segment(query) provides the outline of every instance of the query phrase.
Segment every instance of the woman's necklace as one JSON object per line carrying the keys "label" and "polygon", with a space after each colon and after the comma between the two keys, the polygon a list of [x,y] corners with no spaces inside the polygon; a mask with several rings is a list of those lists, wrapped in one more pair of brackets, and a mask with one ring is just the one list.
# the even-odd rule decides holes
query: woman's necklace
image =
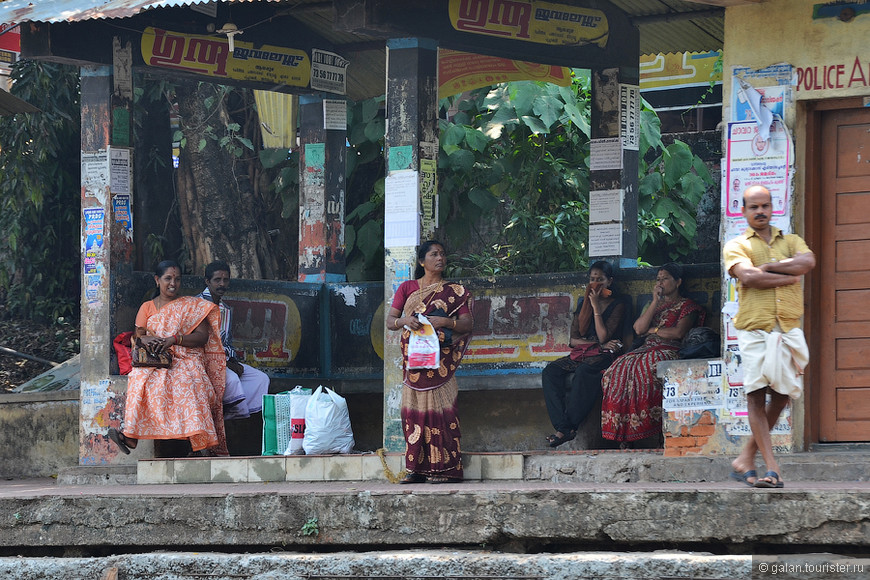
{"label": "woman's necklace", "polygon": [[419,283],[420,288],[424,288],[428,287],[432,285],[440,285],[444,283],[443,277],[436,280],[431,280],[427,281],[425,277],[420,278],[418,283]]}

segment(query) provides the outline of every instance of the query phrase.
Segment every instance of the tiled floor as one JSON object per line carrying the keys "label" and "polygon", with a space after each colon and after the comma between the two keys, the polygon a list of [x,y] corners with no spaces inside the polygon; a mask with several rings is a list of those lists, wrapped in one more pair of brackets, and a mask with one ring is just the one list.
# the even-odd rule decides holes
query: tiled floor
{"label": "tiled floor", "polygon": [[[137,465],[137,484],[189,483],[242,483],[292,481],[341,481],[388,480],[381,458],[377,454],[312,456],[280,456],[212,458],[154,459],[139,461]],[[473,454],[467,453],[463,455],[465,480],[521,480],[523,476],[523,455],[519,453],[502,453]],[[384,461],[395,476],[403,469],[403,453],[385,454]]]}

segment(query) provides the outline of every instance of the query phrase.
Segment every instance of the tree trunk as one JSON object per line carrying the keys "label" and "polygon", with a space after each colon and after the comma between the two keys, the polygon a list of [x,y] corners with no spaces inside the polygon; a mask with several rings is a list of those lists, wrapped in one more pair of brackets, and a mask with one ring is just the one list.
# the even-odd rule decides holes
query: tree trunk
{"label": "tree trunk", "polygon": [[[274,278],[278,269],[262,220],[257,218],[258,205],[248,173],[250,165],[245,159],[257,154],[234,140],[220,147],[219,140],[228,134],[227,125],[233,121],[227,107],[227,93],[214,84],[184,81],[175,88],[186,145],[181,148],[177,178],[177,190],[183,237],[190,256],[190,273],[202,275],[207,264],[216,259],[227,261],[234,277],[253,279]],[[242,157],[236,157],[233,153],[233,147],[242,147]],[[205,106],[207,100],[212,101],[210,109]]]}

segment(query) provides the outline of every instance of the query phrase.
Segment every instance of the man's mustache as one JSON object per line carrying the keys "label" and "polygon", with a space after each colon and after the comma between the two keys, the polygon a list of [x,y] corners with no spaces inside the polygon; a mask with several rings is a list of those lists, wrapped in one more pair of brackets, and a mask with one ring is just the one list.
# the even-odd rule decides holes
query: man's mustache
{"label": "man's mustache", "polygon": [[756,214],[755,219],[767,219],[768,216],[765,214]]}

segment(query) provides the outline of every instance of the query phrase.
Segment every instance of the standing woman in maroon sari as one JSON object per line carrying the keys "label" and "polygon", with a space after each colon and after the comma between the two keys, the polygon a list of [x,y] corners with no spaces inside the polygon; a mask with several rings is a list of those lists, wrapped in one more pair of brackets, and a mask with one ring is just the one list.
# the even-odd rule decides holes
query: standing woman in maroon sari
{"label": "standing woman in maroon sari", "polygon": [[[443,280],[443,272],[446,266],[446,253],[442,243],[428,240],[418,248],[415,279],[404,282],[397,289],[385,323],[389,330],[401,332],[404,383],[401,406],[402,426],[406,443],[406,475],[400,483],[442,483],[463,481],[460,441],[460,430],[457,408],[458,387],[455,374],[467,347],[473,326],[471,294],[461,285]],[[408,369],[408,345],[412,330],[418,330],[422,325],[416,314],[424,314],[436,331],[441,345],[439,354],[440,364],[438,369]]]}

